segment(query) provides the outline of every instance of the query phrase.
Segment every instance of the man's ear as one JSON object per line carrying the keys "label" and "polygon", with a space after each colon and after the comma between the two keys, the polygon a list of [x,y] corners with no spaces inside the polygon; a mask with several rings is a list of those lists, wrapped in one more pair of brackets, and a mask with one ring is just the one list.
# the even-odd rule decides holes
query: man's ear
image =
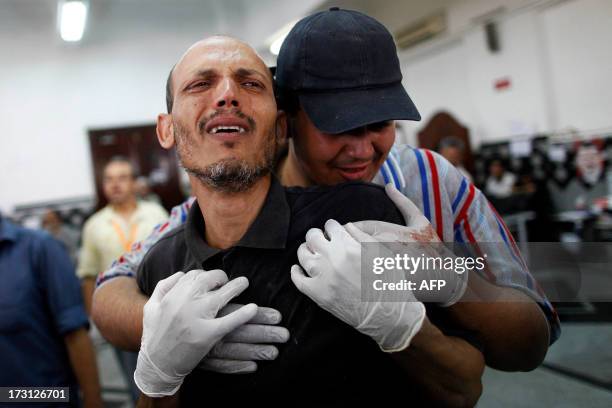
{"label": "man's ear", "polygon": [[281,110],[277,111],[276,125],[275,123],[276,129],[275,128],[277,143],[285,143],[287,138],[287,116],[285,112]]}
{"label": "man's ear", "polygon": [[171,149],[175,143],[173,122],[172,121],[172,114],[162,114],[157,115],[157,122],[156,131],[159,143],[165,149]]}

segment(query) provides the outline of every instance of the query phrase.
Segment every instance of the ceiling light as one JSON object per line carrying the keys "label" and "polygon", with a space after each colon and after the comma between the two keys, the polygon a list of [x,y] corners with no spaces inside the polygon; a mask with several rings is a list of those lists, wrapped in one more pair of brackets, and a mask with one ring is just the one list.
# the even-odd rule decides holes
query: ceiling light
{"label": "ceiling light", "polygon": [[77,42],[81,40],[85,29],[88,7],[85,1],[70,0],[68,1],[61,1],[58,3],[59,25],[60,34],[62,39],[67,42]]}

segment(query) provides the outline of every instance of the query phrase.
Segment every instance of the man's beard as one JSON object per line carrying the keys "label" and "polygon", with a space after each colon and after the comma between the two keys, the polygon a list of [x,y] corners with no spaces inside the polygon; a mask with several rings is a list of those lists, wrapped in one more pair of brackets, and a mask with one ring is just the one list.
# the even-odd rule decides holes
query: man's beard
{"label": "man's beard", "polygon": [[218,191],[228,193],[235,193],[247,191],[262,177],[270,173],[270,166],[262,165],[251,165],[244,160],[232,159],[224,159],[202,168],[194,167],[187,167],[183,166],[188,173],[194,176],[205,185]]}
{"label": "man's beard", "polygon": [[268,135],[263,147],[262,157],[255,163],[250,163],[245,160],[231,158],[222,160],[203,167],[197,165],[197,156],[192,155],[196,147],[185,128],[175,122],[174,127],[178,158],[181,166],[204,185],[221,192],[228,193],[237,193],[249,190],[261,178],[271,172],[273,167],[276,147],[276,138],[274,134]]}

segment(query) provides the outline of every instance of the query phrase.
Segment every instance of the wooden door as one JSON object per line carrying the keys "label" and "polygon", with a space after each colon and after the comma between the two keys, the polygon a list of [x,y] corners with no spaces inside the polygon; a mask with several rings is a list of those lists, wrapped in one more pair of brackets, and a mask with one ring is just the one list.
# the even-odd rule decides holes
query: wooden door
{"label": "wooden door", "polygon": [[167,210],[183,201],[184,198],[179,185],[178,161],[174,150],[165,150],[158,143],[154,124],[119,128],[99,129],[89,130],[90,147],[94,171],[95,185],[98,202],[97,209],[104,207],[107,203],[102,190],[102,173],[105,165],[113,156],[124,156],[132,162],[138,176],[144,176],[149,179],[152,191],[160,197],[163,205]]}
{"label": "wooden door", "polygon": [[459,139],[464,142],[465,148],[463,159],[463,166],[472,174],[474,174],[474,164],[468,129],[462,125],[450,114],[446,112],[437,112],[433,116],[422,130],[418,134],[418,142],[420,147],[436,151],[442,139],[451,136]]}

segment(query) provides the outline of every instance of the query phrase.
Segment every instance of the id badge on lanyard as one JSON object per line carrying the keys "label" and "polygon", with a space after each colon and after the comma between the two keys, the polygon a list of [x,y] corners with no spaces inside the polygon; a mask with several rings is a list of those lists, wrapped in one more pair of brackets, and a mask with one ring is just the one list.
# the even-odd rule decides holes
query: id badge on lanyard
{"label": "id badge on lanyard", "polygon": [[130,225],[129,237],[126,237],[123,230],[120,225],[116,222],[112,220],[112,224],[114,229],[125,252],[129,252],[136,238],[138,227],[137,225]]}

